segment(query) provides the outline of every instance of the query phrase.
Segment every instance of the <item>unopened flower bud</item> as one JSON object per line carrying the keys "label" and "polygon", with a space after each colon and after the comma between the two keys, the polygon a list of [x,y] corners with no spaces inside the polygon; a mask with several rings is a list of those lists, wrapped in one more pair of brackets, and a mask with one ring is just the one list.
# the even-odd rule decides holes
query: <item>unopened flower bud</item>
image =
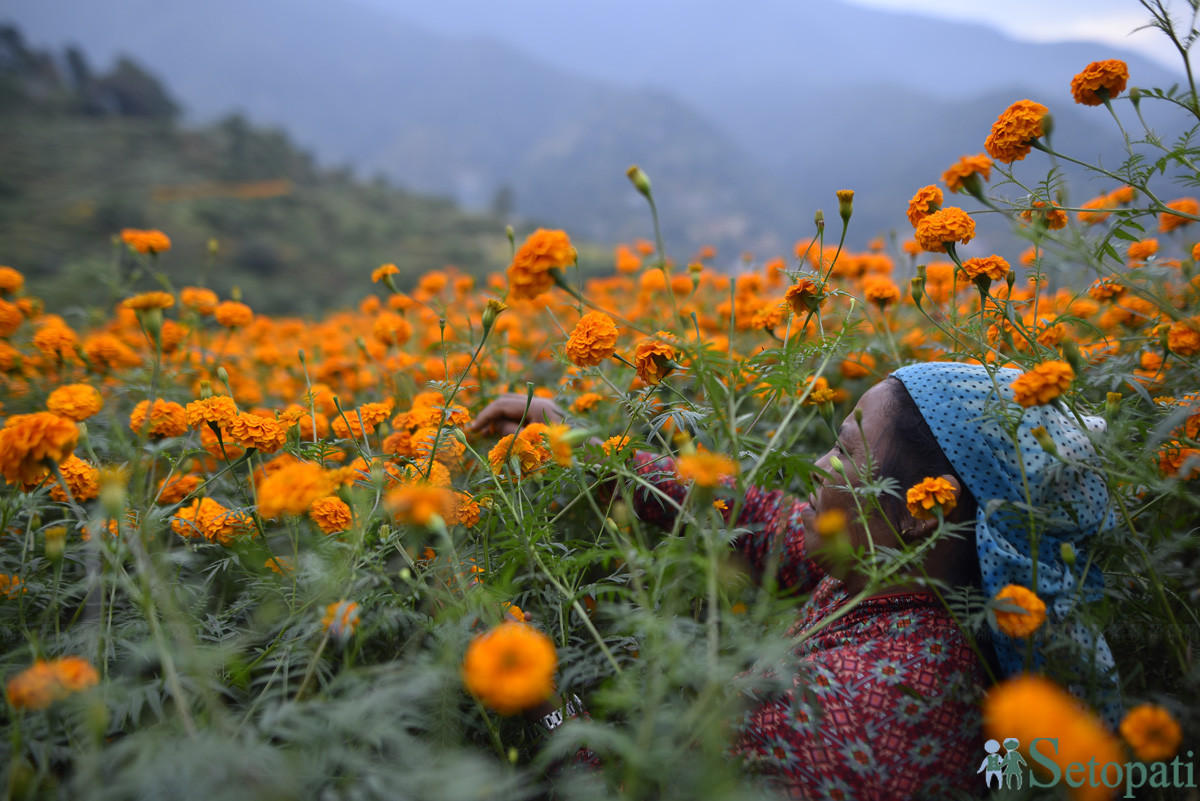
{"label": "unopened flower bud", "polygon": [[208,254],[212,257],[215,257],[219,251],[219,241],[215,238],[209,238],[207,245]]}
{"label": "unopened flower bud", "polygon": [[1054,120],[1052,115],[1048,112],[1043,115],[1041,122],[1043,133],[1043,137],[1048,143],[1052,135],[1054,127]]}
{"label": "unopened flower bud", "polygon": [[1138,87],[1130,87],[1127,96],[1136,111],[1139,105],[1142,94],[1142,90]]}
{"label": "unopened flower bud", "polygon": [[207,378],[200,381],[200,388],[199,395],[200,399],[210,399],[213,395],[211,383]]}
{"label": "unopened flower bud", "polygon": [[1057,446],[1044,426],[1037,426],[1032,429],[1031,433],[1043,450],[1052,455],[1057,455],[1058,451]]}
{"label": "unopened flower bud", "polygon": [[499,300],[489,297],[482,315],[482,324],[485,333],[491,330],[499,314],[508,308],[507,304]]}
{"label": "unopened flower bud", "polygon": [[1085,361],[1082,356],[1077,343],[1074,339],[1066,338],[1062,343],[1062,351],[1065,359],[1074,371],[1076,375],[1080,375],[1084,373],[1087,366]]}
{"label": "unopened flower bud", "polygon": [[635,187],[641,194],[649,199],[652,199],[652,191],[650,181],[647,175],[641,168],[636,165],[632,165],[627,169],[626,174]]}
{"label": "unopened flower bud", "polygon": [[854,190],[843,189],[836,192],[839,204],[839,214],[844,223],[848,223],[853,213],[853,206]]}
{"label": "unopened flower bud", "polygon": [[844,473],[844,465],[840,458],[836,456],[831,456],[829,461],[831,467],[836,473]]}
{"label": "unopened flower bud", "polygon": [[55,563],[61,559],[65,548],[65,543],[67,531],[66,526],[52,526],[44,530],[45,544],[45,555],[48,560]]}
{"label": "unopened flower bud", "polygon": [[1068,542],[1063,542],[1060,546],[1060,553],[1064,563],[1070,566],[1074,566],[1077,560],[1075,550],[1072,544]]}
{"label": "unopened flower bud", "polygon": [[819,232],[824,230],[825,225],[825,218],[822,210],[818,209],[814,215],[814,221]]}
{"label": "unopened flower bud", "polygon": [[1122,397],[1121,393],[1117,392],[1108,392],[1106,395],[1106,402],[1105,409],[1107,417],[1110,419],[1114,418],[1119,410]]}
{"label": "unopened flower bud", "polygon": [[227,370],[222,366],[217,369],[217,376],[220,381],[227,386],[229,385],[229,376]]}

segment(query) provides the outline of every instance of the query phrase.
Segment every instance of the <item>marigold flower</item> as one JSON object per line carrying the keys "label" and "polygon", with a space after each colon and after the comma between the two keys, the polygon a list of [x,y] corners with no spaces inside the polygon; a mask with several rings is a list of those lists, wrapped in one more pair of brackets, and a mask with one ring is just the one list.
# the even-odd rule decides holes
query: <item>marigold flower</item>
{"label": "marigold flower", "polygon": [[[1159,214],[1159,232],[1167,233],[1175,229],[1195,222],[1195,220],[1169,211],[1165,211]],[[1200,205],[1195,198],[1188,197],[1175,200],[1166,204],[1167,209],[1193,216],[1200,216]]]}
{"label": "marigold flower", "polygon": [[236,444],[244,448],[256,448],[264,454],[274,453],[286,443],[287,428],[274,418],[252,413],[245,412],[239,414],[228,423],[227,434]]}
{"label": "marigold flower", "polygon": [[12,295],[19,291],[24,285],[25,280],[23,274],[11,267],[7,266],[0,266],[0,293],[7,295]]}
{"label": "marigold flower", "polygon": [[76,360],[75,350],[78,345],[78,334],[59,318],[51,317],[38,328],[33,337],[33,344],[47,359],[65,362]]}
{"label": "marigold flower", "polygon": [[231,510],[210,497],[193,499],[190,505],[177,511],[170,522],[172,530],[177,534],[187,539],[203,539],[227,547],[236,538],[248,532],[252,526],[252,521],[246,513]]}
{"label": "marigold flower", "polygon": [[554,689],[554,675],[557,665],[557,653],[552,641],[539,631],[525,623],[505,622],[488,632],[477,636],[467,648],[462,667],[463,681],[468,691],[488,707],[504,715],[509,715],[537,705],[549,698]]}
{"label": "marigold flower", "polygon": [[1173,322],[1168,329],[1167,343],[1170,350],[1175,353],[1182,356],[1193,356],[1200,352],[1200,315],[1192,318]]}
{"label": "marigold flower", "polygon": [[388,493],[385,499],[385,504],[399,522],[422,526],[432,526],[436,515],[446,522],[453,517],[456,507],[456,500],[453,492],[445,487],[437,486],[421,481],[414,483],[404,484]]}
{"label": "marigold flower", "polygon": [[862,352],[849,354],[840,364],[840,373],[844,378],[853,380],[869,376],[876,368],[876,359],[870,353]]}
{"label": "marigold flower", "polygon": [[664,378],[674,370],[673,362],[676,357],[676,351],[672,346],[658,339],[649,338],[642,340],[635,348],[634,363],[638,377],[648,384],[657,385]]}
{"label": "marigold flower", "polygon": [[1012,386],[1015,401],[1023,407],[1047,404],[1065,392],[1075,377],[1074,371],[1066,361],[1052,360],[1037,365],[1014,380]]}
{"label": "marigold flower", "polygon": [[11,599],[26,592],[26,588],[22,586],[21,579],[14,574],[0,574],[0,597]]}
{"label": "marigold flower", "polygon": [[1093,283],[1087,291],[1090,298],[1097,301],[1105,301],[1120,297],[1127,289],[1113,278],[1102,278]]}
{"label": "marigold flower", "polygon": [[984,278],[994,281],[1003,279],[1010,269],[1009,263],[1003,258],[997,255],[992,255],[985,257],[976,257],[963,260],[962,270],[970,280],[975,281]]}
{"label": "marigold flower", "polygon": [[83,351],[89,363],[96,369],[120,369],[136,366],[141,363],[141,358],[132,349],[113,334],[105,333],[95,333],[88,336],[83,343]]}
{"label": "marigold flower", "polygon": [[1155,255],[1158,251],[1158,240],[1154,238],[1146,238],[1140,241],[1131,243],[1127,249],[1127,258],[1131,264],[1143,262],[1147,259]]}
{"label": "marigold flower", "polygon": [[0,299],[0,337],[8,337],[15,333],[24,321],[25,317],[20,308],[17,304]]}
{"label": "marigold flower", "polygon": [[989,181],[993,161],[986,155],[981,153],[973,156],[963,156],[942,175],[942,180],[950,192],[960,192],[973,181]]}
{"label": "marigold flower", "polygon": [[144,400],[136,405],[130,417],[130,427],[136,433],[145,432],[148,436],[161,438],[182,436],[188,429],[186,413],[184,407],[178,403],[159,398],[154,400],[152,408],[149,400]]}
{"label": "marigold flower", "polygon": [[322,622],[323,629],[328,632],[330,637],[341,642],[345,642],[355,633],[360,617],[359,607],[357,603],[345,600],[341,600],[327,605]]}
{"label": "marigold flower", "polygon": [[621,435],[617,435],[608,438],[600,445],[605,455],[611,457],[620,454],[630,447],[631,441],[630,437]]}
{"label": "marigold flower", "polygon": [[531,299],[549,290],[554,284],[553,271],[575,263],[577,254],[566,233],[560,230],[539,229],[531,234],[517,251],[507,271],[511,296],[515,299]]}
{"label": "marigold flower", "polygon": [[1008,606],[1017,606],[1023,611],[1006,611],[996,608],[994,612],[998,628],[1004,633],[1011,637],[1024,639],[1030,637],[1046,620],[1046,608],[1044,603],[1031,589],[1018,585],[1008,585],[1000,590],[994,597],[993,602],[1003,602]]}
{"label": "marigold flower", "polygon": [[120,236],[125,244],[138,253],[152,255],[169,250],[171,246],[171,240],[161,230],[151,229],[146,230],[128,228],[121,231]]}
{"label": "marigold flower", "polygon": [[196,491],[203,482],[200,476],[192,474],[176,474],[159,482],[156,502],[165,505],[170,505],[181,502],[184,498]]}
{"label": "marigold flower", "polygon": [[975,222],[966,212],[956,207],[946,207],[927,216],[918,223],[914,236],[924,251],[931,252],[946,252],[946,245],[958,242],[966,245],[975,236]]}
{"label": "marigold flower", "polygon": [[185,308],[190,309],[201,315],[208,315],[214,312],[219,302],[217,294],[211,289],[189,286],[181,289],[179,295],[180,304]]}
{"label": "marigold flower", "polygon": [[[59,469],[70,491],[72,499],[76,502],[82,503],[97,497],[99,493],[99,470],[89,462],[72,454],[62,460],[59,464]],[[50,494],[52,499],[61,502],[67,502],[67,495],[55,479],[50,487]]]}
{"label": "marigold flower", "polygon": [[837,390],[830,387],[827,379],[823,376],[812,377],[810,376],[801,389],[801,393],[811,388],[805,403],[809,405],[820,405],[834,402],[837,398]]}
{"label": "marigold flower", "polygon": [[38,412],[26,415],[14,415],[8,418],[0,434],[0,467],[7,483],[31,486],[39,484],[49,473],[49,462],[59,463],[72,453],[78,442],[79,430],[75,422],[50,412]]}
{"label": "marigold flower", "polygon": [[103,400],[99,392],[92,386],[88,384],[69,384],[57,388],[51,392],[46,401],[47,410],[60,416],[76,422],[84,420],[98,413],[103,408]]}
{"label": "marigold flower", "polygon": [[627,245],[622,244],[615,248],[614,255],[615,269],[621,273],[634,273],[641,269],[642,265],[642,259]]}
{"label": "marigold flower", "polygon": [[1027,223],[1032,223],[1036,220],[1040,224],[1044,224],[1047,230],[1059,230],[1065,227],[1068,221],[1068,217],[1065,211],[1058,207],[1041,201],[1033,201],[1031,204],[1032,208],[1021,212],[1020,218]]}
{"label": "marigold flower", "polygon": [[393,263],[388,263],[382,265],[374,270],[371,275],[371,282],[376,283],[387,280],[389,276],[397,275],[401,270]]}
{"label": "marigold flower", "polygon": [[374,338],[385,345],[403,346],[411,338],[413,329],[411,323],[403,317],[393,312],[383,312],[377,316],[373,325],[372,334]]}
{"label": "marigold flower", "polygon": [[1120,725],[1120,734],[1132,748],[1136,757],[1141,761],[1148,762],[1167,760],[1178,752],[1182,739],[1182,728],[1166,708],[1151,704],[1141,704],[1128,711]]}
{"label": "marigold flower", "polygon": [[1171,440],[1164,443],[1160,448],[1158,453],[1160,470],[1165,476],[1177,478],[1186,481],[1200,476],[1200,449],[1184,447],[1176,440]]}
{"label": "marigold flower", "polygon": [[243,328],[251,324],[254,318],[253,310],[247,305],[238,301],[227,300],[219,304],[214,311],[214,315],[218,324],[227,328]]}
{"label": "marigold flower", "polygon": [[862,285],[863,294],[866,301],[877,304],[881,309],[900,300],[900,291],[896,284],[886,277],[882,276],[865,276]]}
{"label": "marigold flower", "polygon": [[572,411],[578,414],[586,413],[597,406],[603,400],[603,396],[595,392],[584,392],[578,396],[572,404]]}
{"label": "marigold flower", "polygon": [[566,346],[566,354],[572,363],[580,367],[590,367],[598,365],[613,355],[619,330],[612,318],[602,312],[592,311],[583,316],[573,330]]}
{"label": "marigold flower", "polygon": [[314,501],[308,511],[309,516],[320,529],[326,534],[335,534],[343,532],[348,529],[352,522],[352,511],[348,504],[336,496],[333,495]]}
{"label": "marigold flower", "polygon": [[136,311],[148,311],[156,309],[164,309],[173,307],[176,303],[174,296],[167,292],[159,291],[150,291],[125,299],[122,303],[122,307],[128,309]]}
{"label": "marigold flower", "polygon": [[342,481],[342,476],[334,471],[328,471],[314,463],[296,460],[289,461],[265,477],[257,486],[260,515],[265,519],[275,518],[284,513],[298,516],[306,513],[314,501],[332,494]]}
{"label": "marigold flower", "polygon": [[944,199],[942,191],[936,185],[928,185],[918,190],[910,201],[907,212],[908,219],[914,228],[924,219],[941,208]]}
{"label": "marigold flower", "polygon": [[790,306],[794,314],[799,315],[815,311],[825,302],[826,298],[819,285],[810,278],[801,278],[785,291],[784,299]]}
{"label": "marigold flower", "polygon": [[696,453],[680,456],[675,464],[677,473],[681,481],[693,481],[700,487],[711,488],[719,486],[738,474],[740,467],[737,462],[726,456],[705,451],[697,451]]}
{"label": "marigold flower", "polygon": [[846,513],[839,509],[830,509],[818,515],[815,522],[818,535],[823,539],[829,539],[846,531],[848,523]]}
{"label": "marigold flower", "polygon": [[906,499],[908,510],[913,517],[919,519],[931,519],[935,516],[932,511],[936,507],[940,507],[943,515],[949,515],[957,505],[957,492],[954,486],[947,480],[941,477],[927,477],[920,482],[907,490]]}
{"label": "marigold flower", "polygon": [[99,681],[98,672],[84,659],[76,655],[49,660],[37,660],[34,665],[18,674],[6,684],[6,698],[15,709],[41,710],[55,702],[96,685]]}
{"label": "marigold flower", "polygon": [[392,408],[390,403],[365,403],[361,407],[347,411],[344,415],[337,415],[331,422],[331,427],[335,435],[342,438],[358,438],[374,432],[377,426],[391,416]]}
{"label": "marigold flower", "polygon": [[199,399],[188,403],[185,409],[185,420],[190,427],[197,428],[203,425],[215,425],[224,431],[228,429],[229,425],[236,419],[239,413],[235,402],[232,397],[221,395],[214,395],[208,398]]}
{"label": "marigold flower", "polygon": [[1111,213],[1106,211],[1094,211],[1097,209],[1102,209],[1110,205],[1110,195],[1102,195],[1089,200],[1081,204],[1080,210],[1077,214],[1077,219],[1081,222],[1087,225],[1094,225],[1102,222],[1109,218]]}
{"label": "marigold flower", "polygon": [[1104,101],[1117,96],[1125,89],[1129,75],[1126,63],[1118,59],[1110,59],[1091,63],[1071,80],[1071,92],[1076,103],[1089,106],[1101,105]]}
{"label": "marigold flower", "polygon": [[1031,151],[1031,143],[1044,135],[1043,120],[1048,110],[1044,105],[1028,100],[1020,100],[1013,104],[1001,114],[993,125],[990,133],[985,142],[985,149],[990,156],[997,161],[1008,163],[1022,159]]}

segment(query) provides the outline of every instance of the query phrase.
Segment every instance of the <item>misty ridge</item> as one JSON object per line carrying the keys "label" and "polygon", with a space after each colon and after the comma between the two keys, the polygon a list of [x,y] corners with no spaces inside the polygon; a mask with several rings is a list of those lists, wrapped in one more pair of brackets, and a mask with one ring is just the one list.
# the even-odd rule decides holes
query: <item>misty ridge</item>
{"label": "misty ridge", "polygon": [[[1132,85],[1172,85],[1177,77],[1142,57],[1099,43],[1034,44],[1019,42],[988,28],[837,4],[765,0],[752,6],[676,0],[650,4],[619,0],[591,8],[550,2],[413,4],[306,0],[182,2],[178,0],[65,0],[20,4],[0,16],[20,26],[33,45],[78,45],[99,63],[126,52],[164,79],[192,122],[210,121],[238,110],[256,123],[279,126],[323,163],[344,165],[410,190],[450,197],[469,209],[487,209],[510,219],[564,227],[574,236],[606,244],[649,235],[649,215],[623,173],[630,164],[639,163],[655,183],[668,249],[680,258],[704,244],[716,244],[726,264],[748,251],[762,258],[789,251],[794,240],[811,235],[815,210],[836,214],[835,189],[856,190],[852,243],[892,231],[907,236],[903,210],[914,189],[936,181],[957,155],[980,152],[991,122],[1012,101],[1027,97],[1047,105],[1055,118],[1055,147],[1090,158],[1119,152],[1119,132],[1105,112],[1072,105],[1069,79],[1090,61],[1118,57],[1128,61]],[[1109,187],[1073,184],[1073,200],[1080,201]],[[1021,167],[1032,183],[1045,177],[1045,163]],[[982,231],[976,247],[987,250],[989,234]]]}

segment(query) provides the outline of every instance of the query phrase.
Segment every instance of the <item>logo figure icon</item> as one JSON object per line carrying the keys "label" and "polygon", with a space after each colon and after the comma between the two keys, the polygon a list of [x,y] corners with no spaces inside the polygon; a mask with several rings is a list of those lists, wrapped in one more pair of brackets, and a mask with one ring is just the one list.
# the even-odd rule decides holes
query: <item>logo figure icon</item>
{"label": "logo figure icon", "polygon": [[1003,788],[1002,769],[1004,765],[1004,758],[999,754],[1000,744],[996,739],[989,739],[984,746],[987,754],[976,773],[985,772],[985,784],[990,789],[994,777],[998,788]]}
{"label": "logo figure icon", "polygon": [[1027,764],[1024,758],[1017,750],[1020,744],[1017,738],[1006,738],[1003,744],[1006,750],[1003,760],[1003,774],[1005,782],[1004,786],[1012,788],[1014,778],[1017,790],[1021,788],[1023,779],[1021,767]]}

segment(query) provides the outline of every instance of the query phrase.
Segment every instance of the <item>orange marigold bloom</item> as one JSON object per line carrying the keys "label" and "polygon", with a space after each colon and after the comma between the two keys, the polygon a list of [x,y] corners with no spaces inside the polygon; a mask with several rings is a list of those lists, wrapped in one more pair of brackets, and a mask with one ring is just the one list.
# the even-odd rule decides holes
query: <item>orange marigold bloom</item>
{"label": "orange marigold bloom", "polygon": [[1027,223],[1033,223],[1036,215],[1037,223],[1044,224],[1048,230],[1059,230],[1065,227],[1068,221],[1067,213],[1057,206],[1040,201],[1033,201],[1030,209],[1021,212],[1020,217]]}
{"label": "orange marigold bloom", "polygon": [[956,506],[958,494],[954,486],[947,480],[941,477],[927,477],[920,482],[907,490],[906,499],[908,510],[913,517],[919,519],[931,519],[935,516],[932,511],[936,507],[940,507],[943,515],[949,515]]}
{"label": "orange marigold bloom", "polygon": [[552,641],[538,630],[525,623],[505,622],[488,632],[477,636],[468,647],[462,666],[463,681],[468,691],[485,705],[501,714],[508,715],[530,708],[548,699],[554,691],[554,676],[557,665],[557,653]]}
{"label": "orange marigold bloom", "polygon": [[193,499],[189,506],[179,509],[173,517],[170,524],[173,531],[180,536],[189,539],[204,539],[227,547],[235,538],[248,532],[252,525],[250,518],[244,513],[231,510],[209,497]]}
{"label": "orange marigold bloom", "polygon": [[352,523],[352,511],[348,504],[334,494],[314,501],[311,505],[308,512],[309,516],[324,533],[332,535],[346,531]]}
{"label": "orange marigold bloom", "polygon": [[942,179],[950,192],[962,192],[965,185],[971,181],[988,181],[993,164],[992,160],[986,155],[981,153],[973,156],[963,156],[953,165],[943,173]]}
{"label": "orange marigold bloom", "polygon": [[322,627],[333,639],[344,642],[354,634],[358,624],[360,615],[358,603],[343,600],[327,605],[322,621]]}
{"label": "orange marigold bloom", "polygon": [[253,310],[247,305],[243,303],[229,300],[220,303],[214,310],[214,315],[217,323],[226,328],[243,328],[251,324],[254,318]]}
{"label": "orange marigold bloom", "polygon": [[[75,502],[82,503],[97,497],[99,492],[99,471],[94,465],[71,454],[62,460],[58,466]],[[52,499],[61,502],[67,502],[67,497],[60,484],[55,479],[49,479],[53,482],[50,486],[50,494]]]}
{"label": "orange marigold bloom", "polygon": [[79,431],[75,422],[50,412],[38,412],[26,415],[14,415],[8,418],[0,434],[0,467],[8,483],[30,486],[38,484],[49,474],[48,462],[60,463],[72,453],[78,442]]}
{"label": "orange marigold bloom", "polygon": [[165,505],[170,505],[181,502],[184,498],[196,491],[202,483],[201,477],[193,474],[177,474],[161,481],[159,484],[156,502]]}
{"label": "orange marigold bloom", "polygon": [[133,296],[124,300],[121,304],[123,308],[139,311],[145,311],[170,308],[174,306],[176,302],[174,296],[167,292],[159,291],[152,291]]}
{"label": "orange marigold bloom", "polygon": [[13,708],[36,710],[45,709],[55,702],[96,685],[99,681],[98,673],[84,658],[76,656],[68,656],[51,660],[38,660],[30,667],[10,679],[6,686],[6,698]]}
{"label": "orange marigold bloom", "polygon": [[276,518],[285,513],[298,516],[306,513],[314,501],[332,495],[341,482],[341,476],[335,471],[328,471],[314,463],[302,461],[289,461],[263,479],[257,486],[260,515],[265,519]]}
{"label": "orange marigold bloom", "polygon": [[1027,99],[1018,101],[1002,112],[993,125],[990,133],[985,142],[985,149],[990,156],[997,161],[1008,163],[1023,159],[1030,151],[1032,142],[1044,135],[1043,120],[1048,110],[1045,106]]}
{"label": "orange marigold bloom", "polygon": [[399,522],[427,527],[433,523],[435,514],[444,521],[450,521],[454,516],[456,509],[456,498],[454,492],[442,486],[437,486],[421,481],[414,483],[404,484],[389,492],[385,499],[385,504]]}
{"label": "orange marigold bloom", "polygon": [[914,228],[924,219],[941,208],[944,199],[942,191],[934,185],[928,185],[918,190],[910,201],[907,212],[907,217]]}
{"label": "orange marigold bloom", "polygon": [[15,333],[24,321],[25,317],[20,308],[17,304],[0,299],[0,337],[7,337]]}
{"label": "orange marigold bloom", "polygon": [[229,425],[239,414],[236,404],[231,396],[215,395],[208,398],[200,399],[188,403],[185,410],[186,423],[195,429],[207,424],[214,424],[223,430],[227,430]]}
{"label": "orange marigold bloom", "polygon": [[59,318],[52,317],[38,328],[33,337],[33,345],[47,358],[52,360],[73,361],[76,357],[75,350],[78,344],[78,334]]}
{"label": "orange marigold bloom", "polygon": [[92,385],[79,383],[66,385],[57,388],[51,392],[47,399],[46,405],[48,410],[62,417],[78,422],[86,419],[98,413],[103,408],[103,400],[99,392]]}
{"label": "orange marigold bloom", "polygon": [[801,278],[785,292],[784,299],[790,306],[794,314],[798,315],[817,310],[825,301],[825,296],[820,287],[816,282],[808,278]]}
{"label": "orange marigold bloom", "polygon": [[1129,76],[1126,63],[1118,59],[1110,59],[1091,63],[1071,80],[1071,92],[1076,103],[1091,106],[1101,105],[1104,101],[1117,96],[1124,90]]}
{"label": "orange marigold bloom", "polygon": [[1024,373],[1013,381],[1014,400],[1023,407],[1046,404],[1058,397],[1068,388],[1075,377],[1074,371],[1066,361],[1052,360],[1037,365],[1031,370]]}
{"label": "orange marigold bloom", "polygon": [[[989,690],[983,702],[982,709],[986,736],[1002,741],[1010,737],[1019,741],[1021,751],[1029,761],[1029,747],[1033,740],[1051,733],[1059,740],[1057,750],[1043,748],[1040,752],[1052,759],[1064,773],[1072,763],[1089,764],[1123,763],[1124,757],[1118,741],[1109,732],[1099,717],[1066,691],[1045,677],[1022,674],[1000,682]],[[1072,790],[1072,797],[1078,801],[1100,801],[1111,798],[1113,791],[1106,787],[1084,783],[1082,787]]]}
{"label": "orange marigold bloom", "polygon": [[738,474],[740,467],[737,462],[726,456],[705,451],[697,451],[696,453],[680,456],[676,463],[676,470],[680,479],[684,481],[692,480],[699,486],[709,488],[717,487]]}
{"label": "orange marigold bloom", "polygon": [[617,435],[608,438],[600,445],[606,456],[612,456],[620,454],[630,447],[631,439],[627,436]]}
{"label": "orange marigold bloom", "polygon": [[1167,344],[1171,351],[1182,356],[1193,356],[1200,352],[1200,315],[1186,320],[1175,321],[1170,326],[1168,330]]}
{"label": "orange marigold bloom", "polygon": [[1005,605],[1019,607],[1017,611],[994,610],[997,626],[1004,633],[1013,638],[1026,638],[1033,634],[1046,620],[1046,608],[1044,603],[1031,589],[1018,585],[1009,585],[998,591],[994,598],[994,602],[1004,602]]}
{"label": "orange marigold bloom", "polygon": [[[1193,223],[1195,220],[1165,210],[1159,217],[1159,232],[1167,233],[1177,228]],[[1166,204],[1167,209],[1194,216],[1200,216],[1200,204],[1196,199],[1188,197],[1175,200]]]}
{"label": "orange marigold bloom", "polygon": [[144,400],[136,405],[130,417],[130,426],[133,431],[140,434],[144,430],[148,436],[161,438],[182,436],[188,429],[186,413],[184,407],[178,403],[159,398],[154,400],[152,409],[149,400]]}
{"label": "orange marigold bloom", "polygon": [[876,369],[876,360],[870,353],[862,352],[849,354],[840,364],[840,374],[847,379],[855,379],[867,377]]}
{"label": "orange marigold bloom", "polygon": [[1088,225],[1092,225],[1100,223],[1107,219],[1111,213],[1106,211],[1092,211],[1096,209],[1101,209],[1109,206],[1111,199],[1109,195],[1101,195],[1080,205],[1081,211],[1077,212],[1077,217],[1080,222]]}
{"label": "orange marigold bloom", "polygon": [[896,284],[886,277],[882,276],[868,276],[863,279],[862,286],[864,299],[878,305],[881,309],[900,300],[900,291]]}
{"label": "orange marigold bloom", "polygon": [[1154,238],[1147,238],[1140,241],[1131,243],[1127,249],[1127,258],[1132,263],[1143,262],[1147,259],[1155,255],[1158,251],[1158,240]]}
{"label": "orange marigold bloom", "polygon": [[180,289],[179,299],[182,306],[202,315],[208,315],[214,312],[219,302],[217,294],[211,289],[190,286]]}
{"label": "orange marigold bloom", "polygon": [[403,346],[411,338],[413,329],[408,320],[398,314],[388,311],[380,314],[376,317],[372,330],[374,338],[385,345]]}
{"label": "orange marigold bloom", "polygon": [[95,333],[88,336],[83,343],[83,350],[86,357],[91,366],[97,369],[119,369],[136,366],[141,363],[141,357],[115,335],[107,333]]}
{"label": "orange marigold bloom", "polygon": [[226,432],[235,443],[245,448],[253,447],[265,454],[275,453],[286,442],[287,428],[273,417],[262,416],[252,413],[241,413],[230,421]]}
{"label": "orange marigold bloom", "polygon": [[578,414],[586,413],[592,409],[603,400],[603,396],[595,392],[585,392],[578,396],[572,404],[572,411]]}
{"label": "orange marigold bloom", "polygon": [[1112,278],[1102,278],[1093,283],[1087,291],[1088,295],[1094,300],[1099,301],[1104,301],[1119,297],[1125,292],[1126,288],[1122,285]]}
{"label": "orange marigold bloom", "polygon": [[398,267],[392,263],[388,263],[382,265],[373,271],[371,275],[371,279],[373,283],[378,283],[386,280],[388,276],[396,275],[400,272]]}
{"label": "orange marigold bloom", "polygon": [[121,231],[120,236],[123,242],[138,253],[151,255],[169,250],[171,246],[171,242],[167,235],[161,231],[154,229],[145,230],[128,228]]}
{"label": "orange marigold bloom", "polygon": [[962,270],[968,278],[974,281],[984,277],[994,281],[1003,279],[1010,269],[1009,263],[1003,258],[997,255],[993,255],[985,257],[976,257],[964,260]]}
{"label": "orange marigold bloom", "polygon": [[0,293],[8,295],[14,294],[19,291],[24,285],[25,280],[23,274],[11,267],[7,266],[0,266]]}
{"label": "orange marigold bloom", "polygon": [[22,586],[21,579],[14,574],[0,574],[0,597],[11,599],[26,592],[26,588]]}
{"label": "orange marigold bloom", "polygon": [[1120,735],[1128,742],[1137,758],[1145,762],[1151,762],[1169,759],[1176,754],[1182,741],[1182,730],[1179,724],[1165,707],[1151,704],[1142,704],[1128,711],[1120,725]]}
{"label": "orange marigold bloom", "polygon": [[1170,440],[1161,446],[1158,453],[1160,471],[1166,476],[1188,481],[1200,475],[1200,449],[1184,447],[1176,440]]}
{"label": "orange marigold bloom", "polygon": [[434,447],[436,442],[436,460],[452,468],[456,468],[461,462],[465,454],[466,445],[455,433],[456,429],[428,427],[420,429],[410,435],[410,447],[416,457],[425,465],[434,453]]}
{"label": "orange marigold bloom", "polygon": [[623,244],[616,247],[614,255],[615,267],[618,272],[623,273],[634,273],[641,269],[642,263],[642,259],[626,245]]}
{"label": "orange marigold bloom", "polygon": [[554,284],[553,271],[574,263],[578,254],[564,231],[540,229],[531,234],[517,251],[507,271],[511,296],[515,299],[531,299],[549,290]]}
{"label": "orange marigold bloom", "polygon": [[931,252],[946,252],[946,245],[958,242],[966,245],[975,236],[975,222],[966,212],[956,207],[946,207],[927,216],[918,223],[914,235],[924,251]]}
{"label": "orange marigold bloom", "polygon": [[566,354],[572,363],[580,367],[588,367],[597,366],[613,355],[619,330],[612,318],[602,312],[592,311],[583,316],[573,330],[566,346]]}
{"label": "orange marigold bloom", "polygon": [[801,388],[801,394],[811,386],[811,390],[805,402],[809,405],[820,405],[835,402],[838,397],[838,391],[830,387],[827,379],[823,376],[814,377],[810,376]]}
{"label": "orange marigold bloom", "polygon": [[635,348],[634,363],[638,377],[648,384],[657,385],[664,378],[674,370],[673,362],[676,357],[676,351],[672,346],[657,339],[650,338],[642,340]]}

